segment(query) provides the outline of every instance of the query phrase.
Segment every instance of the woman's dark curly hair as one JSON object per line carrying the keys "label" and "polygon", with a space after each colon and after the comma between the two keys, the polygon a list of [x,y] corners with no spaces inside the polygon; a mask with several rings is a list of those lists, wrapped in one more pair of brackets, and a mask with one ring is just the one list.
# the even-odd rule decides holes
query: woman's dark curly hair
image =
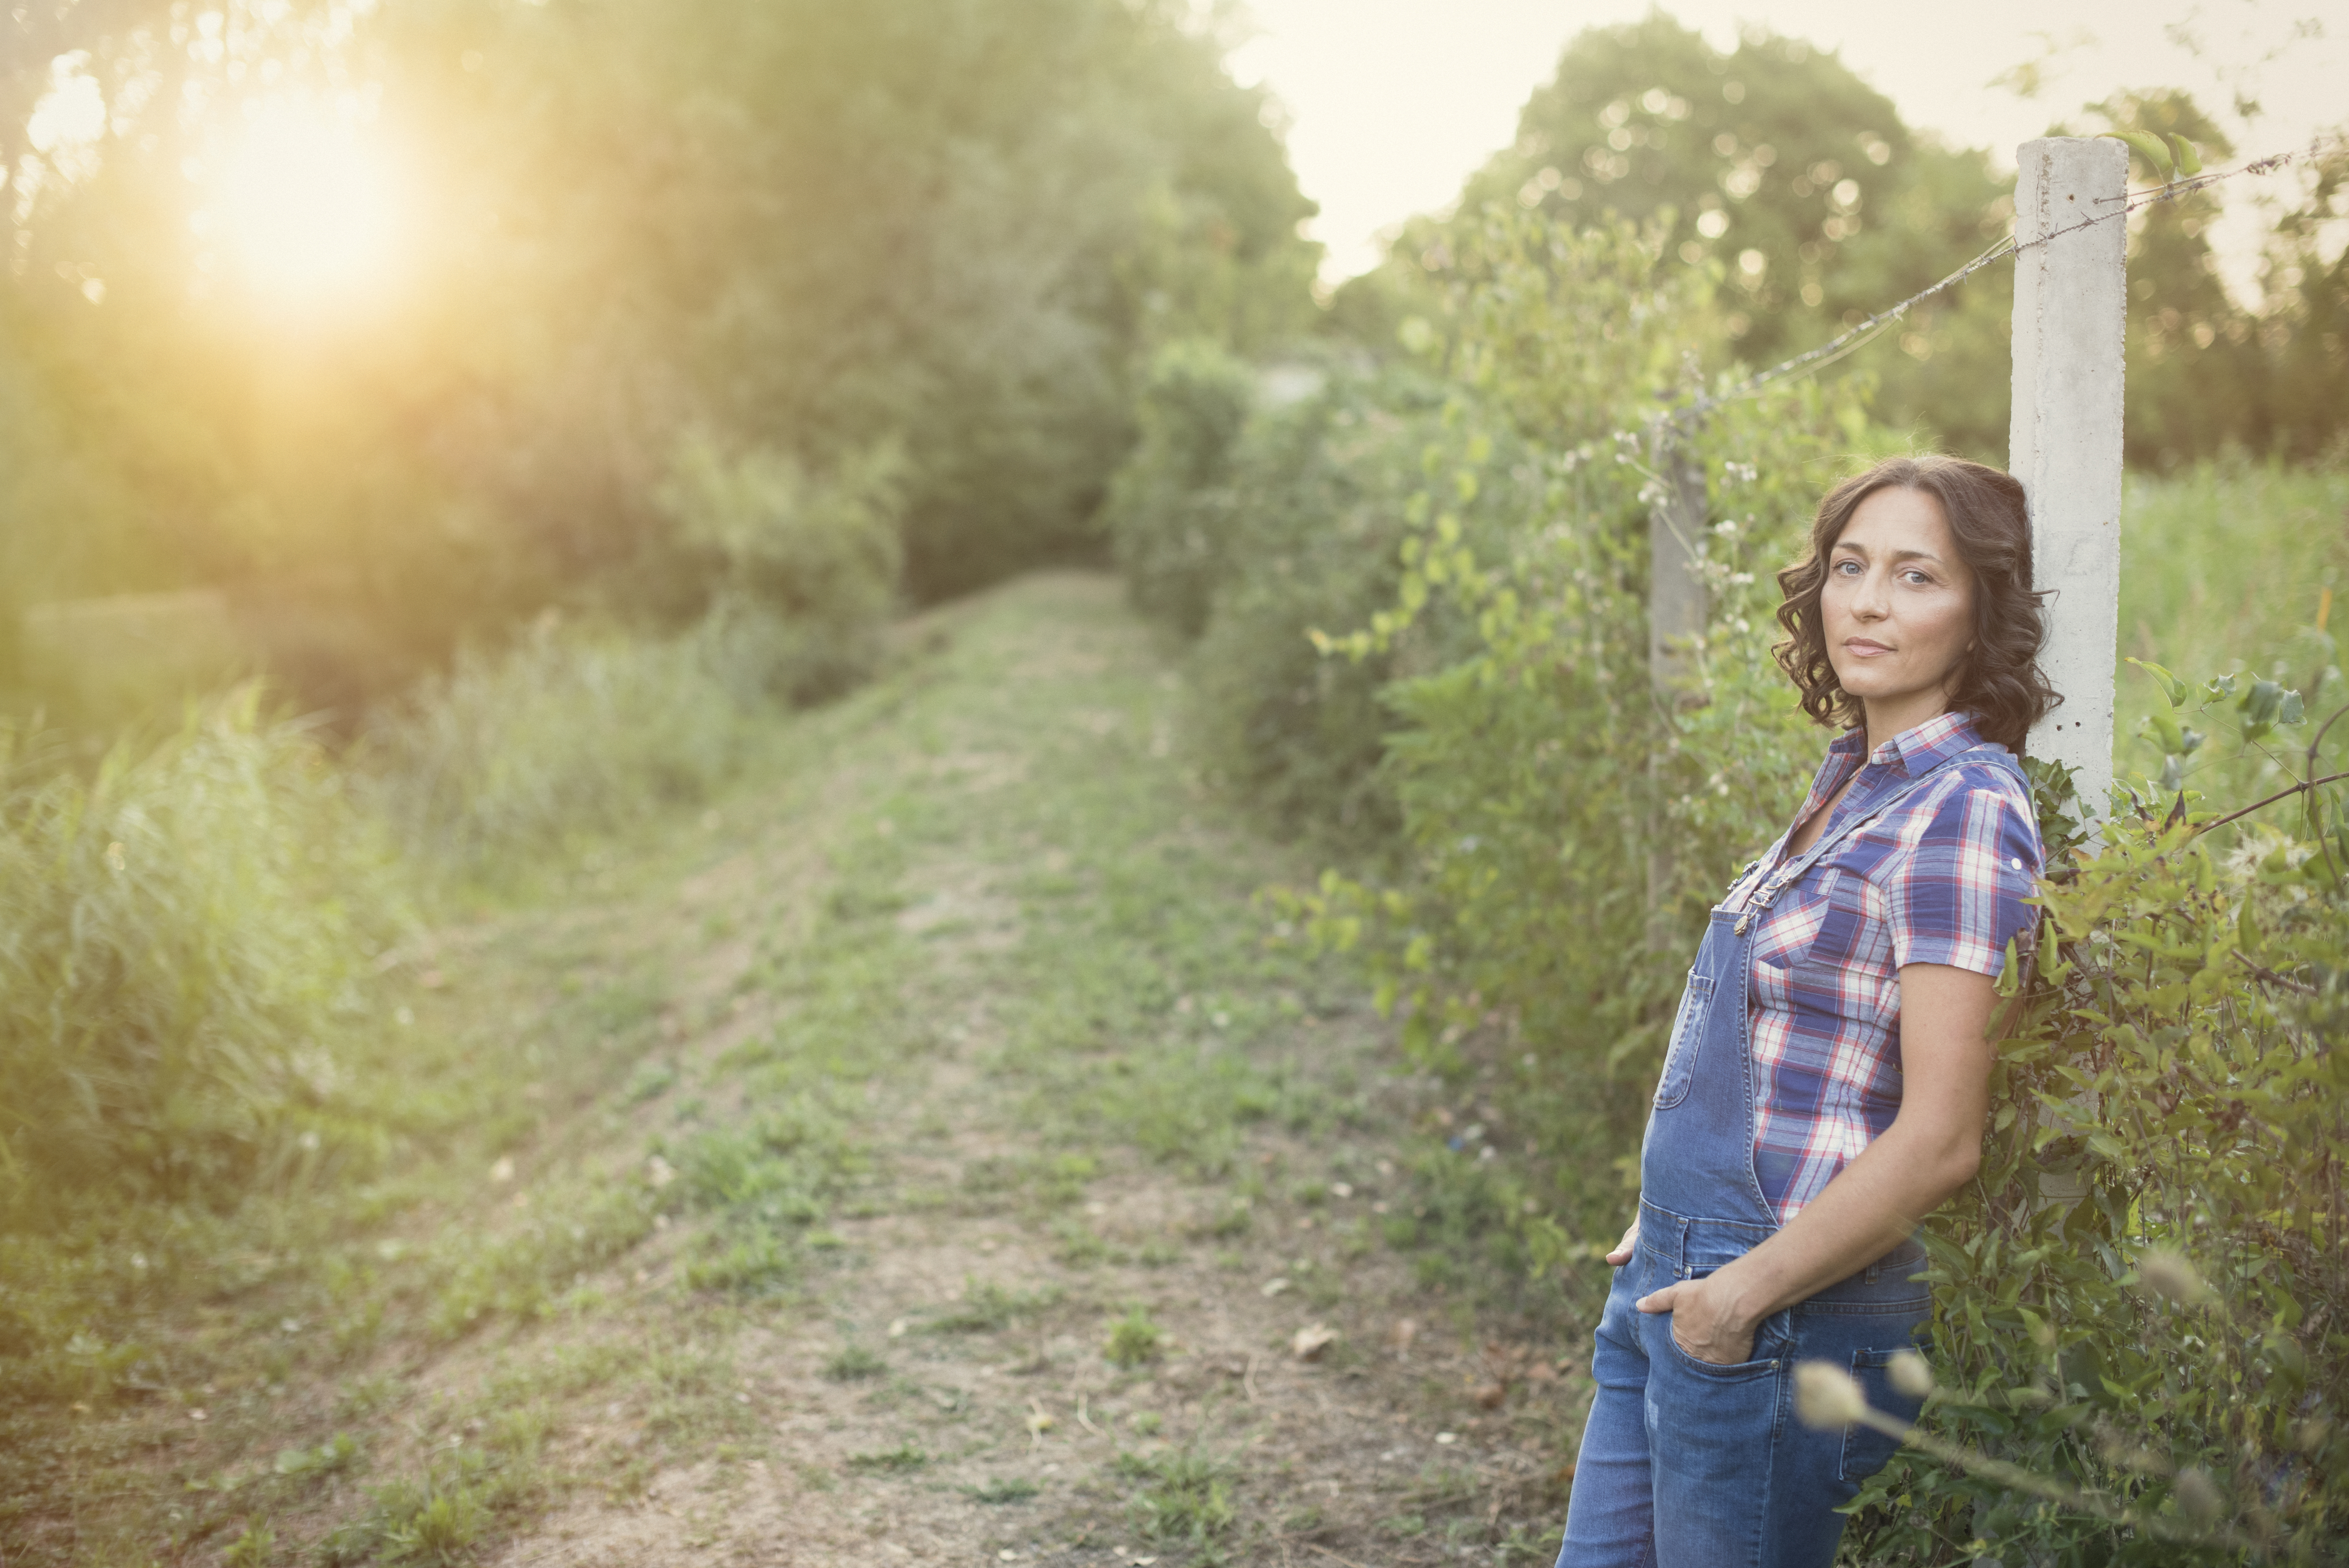
{"label": "woman's dark curly hair", "polygon": [[1971,713],[1982,734],[2021,757],[2026,734],[2061,699],[2034,663],[2044,637],[2042,593],[2032,588],[2031,532],[2022,483],[2005,472],[1952,457],[1927,456],[1888,459],[1832,489],[1816,514],[1808,556],[1776,573],[1785,598],[1775,615],[1789,635],[1772,651],[1800,690],[1802,707],[1816,722],[1856,728],[1865,721],[1861,703],[1841,688],[1827,653],[1819,602],[1833,546],[1862,501],[1878,490],[1898,487],[1924,492],[1938,500],[1974,585],[1974,636],[1951,690],[1951,708]]}

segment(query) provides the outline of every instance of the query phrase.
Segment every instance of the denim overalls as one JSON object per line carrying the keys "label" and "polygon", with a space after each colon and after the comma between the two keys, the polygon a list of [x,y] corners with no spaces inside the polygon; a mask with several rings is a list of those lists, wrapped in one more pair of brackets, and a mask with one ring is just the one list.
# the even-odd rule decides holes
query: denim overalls
{"label": "denim overalls", "polygon": [[1737,914],[1715,907],[1681,1005],[1643,1143],[1639,1238],[1634,1257],[1617,1271],[1597,1335],[1593,1371],[1599,1387],[1579,1451],[1559,1568],[1829,1568],[1845,1521],[1836,1511],[1894,1452],[1896,1441],[1866,1427],[1826,1432],[1804,1427],[1793,1413],[1792,1370],[1799,1361],[1823,1358],[1854,1372],[1875,1408],[1913,1420],[1919,1404],[1890,1388],[1885,1368],[1930,1316],[1930,1292],[1914,1279],[1925,1254],[1912,1239],[1861,1271],[1759,1324],[1751,1361],[1722,1367],[1692,1358],[1672,1339],[1671,1314],[1640,1314],[1633,1302],[1674,1282],[1702,1277],[1747,1253],[1779,1228],[1754,1170],[1755,1073],[1750,1051],[1748,991],[1754,918],[1844,841],[1948,767],[1992,760],[2021,776],[2004,748],[1985,745],[1945,760],[1774,871]]}

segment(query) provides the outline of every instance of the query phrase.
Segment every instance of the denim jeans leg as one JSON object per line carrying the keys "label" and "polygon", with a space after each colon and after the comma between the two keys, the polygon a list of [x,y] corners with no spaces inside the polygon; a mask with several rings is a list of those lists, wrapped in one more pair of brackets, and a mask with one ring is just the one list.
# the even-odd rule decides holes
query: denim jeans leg
{"label": "denim jeans leg", "polygon": [[1787,1428],[1795,1424],[1791,1409],[1791,1363],[1785,1357],[1785,1314],[1766,1319],[1754,1347],[1756,1359],[1726,1367],[1700,1362],[1679,1348],[1672,1337],[1670,1314],[1646,1315],[1641,1326],[1651,1369],[1648,1395],[1658,1563],[1664,1568],[1756,1568],[1767,1559],[1771,1498],[1782,1479],[1776,1472]]}
{"label": "denim jeans leg", "polygon": [[1646,1261],[1643,1253],[1616,1271],[1596,1338],[1592,1369],[1598,1390],[1586,1424],[1572,1483],[1565,1540],[1557,1561],[1558,1568],[1655,1568],[1652,1485],[1645,1409],[1645,1387],[1649,1370],[1632,1303],[1638,1296]]}
{"label": "denim jeans leg", "polygon": [[[1830,1568],[1847,1521],[1838,1510],[1857,1496],[1860,1484],[1884,1465],[1899,1442],[1865,1426],[1827,1431],[1803,1428],[1797,1421],[1781,1439],[1767,1533],[1773,1548],[1762,1560],[1764,1568]],[[1814,1306],[1795,1309],[1791,1325],[1794,1360],[1821,1360],[1851,1372],[1861,1383],[1871,1405],[1905,1421],[1915,1419],[1920,1402],[1891,1388],[1888,1366],[1894,1355],[1911,1345],[1914,1333],[1927,1318],[1929,1306],[1921,1301],[1914,1305]],[[1887,1290],[1909,1288],[1896,1282]]]}

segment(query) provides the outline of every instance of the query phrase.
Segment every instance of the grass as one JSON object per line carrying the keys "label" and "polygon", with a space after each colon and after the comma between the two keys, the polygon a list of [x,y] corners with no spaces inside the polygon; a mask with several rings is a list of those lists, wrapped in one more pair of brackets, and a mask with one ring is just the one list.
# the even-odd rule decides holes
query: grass
{"label": "grass", "polygon": [[1026,1293],[1009,1290],[993,1282],[966,1281],[960,1298],[931,1321],[929,1327],[936,1332],[948,1334],[992,1333],[1003,1330],[1020,1318],[1029,1316],[1051,1305],[1058,1298],[1050,1292]]}
{"label": "grass", "polygon": [[1137,1526],[1147,1540],[1165,1545],[1189,1548],[1214,1561],[1216,1547],[1232,1530],[1239,1516],[1232,1496],[1233,1467],[1191,1448],[1152,1455],[1121,1454],[1116,1466],[1119,1475],[1138,1485],[1129,1505]]}
{"label": "grass", "polygon": [[889,1365],[885,1358],[863,1346],[852,1345],[843,1347],[824,1364],[823,1374],[833,1381],[846,1382],[867,1380],[885,1375]]}
{"label": "grass", "polygon": [[405,706],[380,716],[371,731],[367,791],[412,851],[476,877],[502,875],[522,858],[616,828],[639,814],[647,801],[673,808],[700,802],[742,759],[749,714],[711,668],[709,650],[694,635],[659,642],[564,625],[547,618],[506,649],[463,652],[446,675],[428,683]]}
{"label": "grass", "polygon": [[1164,1332],[1150,1316],[1145,1309],[1136,1305],[1112,1325],[1102,1352],[1106,1360],[1122,1369],[1131,1370],[1161,1358],[1166,1336]]}
{"label": "grass", "polygon": [[[2125,491],[2116,760],[2124,778],[2160,772],[2160,751],[2136,737],[2140,716],[2164,704],[2151,678],[2125,662],[2129,655],[2160,665],[2192,684],[2232,672],[2271,678],[2307,693],[2331,659],[2329,645],[2311,634],[2322,615],[2330,630],[2349,609],[2331,603],[2349,587],[2349,470],[2296,469],[2240,461],[2209,463],[2168,480],[2132,476]],[[2215,738],[2195,759],[2194,782],[2213,799],[2246,803],[2282,784],[2282,774],[2267,755],[2244,756],[2215,725],[2196,721]],[[2349,697],[2337,685],[2317,694],[2310,712],[2320,718]],[[2279,732],[2280,750],[2307,745],[2307,729]],[[2349,737],[2337,727],[2329,758],[2349,755]]]}
{"label": "grass", "polygon": [[900,1473],[920,1469],[928,1464],[930,1457],[926,1451],[909,1440],[891,1449],[852,1455],[846,1463],[853,1472],[874,1473]]}
{"label": "grass", "polygon": [[[1175,1191],[1219,1242],[1286,1236],[1304,1171],[1261,1161],[1249,1140],[1277,1131],[1341,1149],[1371,1128],[1369,1090],[1332,1066],[1322,1024],[1357,1005],[1347,975],[1268,944],[1247,904],[1269,858],[1151,747],[1154,715],[1174,701],[1111,599],[1053,590],[1007,594],[941,658],[745,742],[755,765],[695,808],[550,850],[537,870],[362,964],[367,1046],[337,1063],[333,1130],[311,1151],[290,1123],[283,1172],[213,1204],[124,1203],[42,1243],[0,1235],[0,1550],[39,1562],[70,1536],[85,1559],[213,1561],[256,1523],[274,1531],[275,1561],[425,1563],[486,1559],[558,1502],[641,1500],[678,1467],[774,1458],[778,1412],[735,1357],[801,1320],[841,1325],[807,1363],[853,1390],[811,1389],[893,1425],[826,1460],[807,1487],[951,1489],[1023,1457],[1038,1429],[1010,1422],[1000,1452],[924,1366],[1005,1357],[1009,1330],[1032,1330],[1038,1366],[1090,1322],[1138,1367],[1166,1342],[1148,1311],[1103,1326],[1091,1288],[1009,1273],[903,1308],[907,1326],[945,1331],[874,1353],[883,1322],[839,1303],[881,1216],[938,1211],[993,1216],[1079,1252],[1174,1264],[1201,1236],[1143,1238],[1071,1210],[1140,1176]],[[956,1043],[1008,1125],[957,1177],[902,1171],[876,1130],[901,1087]],[[1192,1455],[1129,1474],[1151,1539],[1222,1551],[1257,1480]],[[926,865],[984,865],[1005,908],[929,920]],[[1125,638],[1111,669],[1064,652],[1069,620]],[[1141,1439],[1163,1418],[1094,1406],[1092,1421]],[[971,788],[1010,752],[1036,788]],[[1324,1191],[1311,1243],[1334,1233],[1337,1203]],[[1050,1444],[1085,1434],[1062,1408]]]}
{"label": "grass", "polygon": [[989,1480],[981,1485],[967,1489],[967,1494],[980,1503],[999,1506],[1028,1501],[1040,1495],[1041,1488],[1034,1482],[1022,1478],[1001,1478]]}

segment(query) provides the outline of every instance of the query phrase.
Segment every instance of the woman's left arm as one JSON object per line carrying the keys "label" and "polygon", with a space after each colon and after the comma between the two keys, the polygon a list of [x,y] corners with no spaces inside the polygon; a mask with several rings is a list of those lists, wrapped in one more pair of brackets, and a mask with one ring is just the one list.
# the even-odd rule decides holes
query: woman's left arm
{"label": "woman's left arm", "polygon": [[1971,1180],[1978,1167],[1994,1048],[1987,1036],[1997,995],[1991,977],[1955,966],[1920,963],[1899,969],[1902,1101],[1894,1121],[1777,1233],[1741,1258],[1703,1278],[1670,1285],[1636,1302],[1641,1312],[1672,1314],[1675,1342],[1694,1358],[1724,1366],[1750,1359],[1756,1327],[1764,1317],[1848,1276],[1908,1239],[1918,1222]]}

